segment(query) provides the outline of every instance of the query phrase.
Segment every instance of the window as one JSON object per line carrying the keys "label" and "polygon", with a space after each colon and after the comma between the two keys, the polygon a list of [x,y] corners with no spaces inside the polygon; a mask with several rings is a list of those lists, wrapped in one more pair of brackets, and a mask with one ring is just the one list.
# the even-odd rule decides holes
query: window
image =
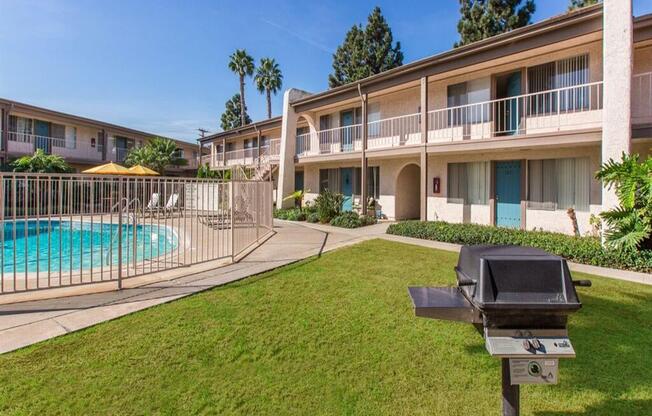
{"label": "window", "polygon": [[233,142],[227,142],[226,145],[226,150],[227,152],[231,152],[231,151],[235,150],[235,143]]}
{"label": "window", "polygon": [[64,125],[54,124],[56,123],[51,123],[51,131],[50,133],[52,138],[51,142],[53,146],[58,147],[64,147],[65,145],[66,133],[66,129]]}
{"label": "window", "polygon": [[263,147],[269,146],[270,140],[268,136],[262,136],[261,138],[261,142],[260,146]]}
{"label": "window", "polygon": [[[367,167],[367,196],[372,197],[377,200],[379,197],[379,167]],[[355,171],[354,194],[361,195],[361,168],[356,168]]]}
{"label": "window", "polygon": [[257,147],[257,138],[253,138],[249,139],[246,139],[244,142],[244,148],[247,149],[251,149]]}
{"label": "window", "polygon": [[320,169],[320,180],[319,189],[320,193],[326,191],[326,190],[337,193],[340,192],[340,178],[339,169]]}
{"label": "window", "polygon": [[566,158],[564,159],[534,160],[528,161],[528,207],[534,209],[545,209],[549,210],[573,208],[578,211],[588,211],[590,202],[590,191],[591,179],[590,162],[588,158]]}
{"label": "window", "polygon": [[29,137],[32,133],[33,120],[28,118],[21,117],[15,116],[9,116],[9,129],[10,133],[9,140],[14,141],[18,141],[25,142],[30,141],[30,137]]}
{"label": "window", "polygon": [[452,163],[448,164],[448,174],[447,197],[449,203],[456,203],[486,205],[488,201],[490,183],[489,182],[490,176],[489,172],[490,166],[490,162],[472,162],[470,163]]}
{"label": "window", "polygon": [[66,126],[65,129],[65,147],[69,149],[76,149],[77,131],[76,127]]}
{"label": "window", "polygon": [[[588,108],[590,95],[589,87],[575,87],[589,82],[589,55],[581,55],[561,60],[547,63],[528,68],[528,93],[541,93],[530,97],[528,104],[528,114],[545,114],[556,112],[558,106],[560,111],[574,111]],[[557,92],[543,93],[556,89],[563,89]]]}
{"label": "window", "polygon": [[325,115],[320,116],[319,120],[320,126],[320,131],[323,130],[327,130],[332,128],[332,116],[329,114]]}
{"label": "window", "polygon": [[[488,121],[490,113],[489,106],[486,102],[490,100],[490,92],[491,80],[488,76],[467,82],[447,86],[447,104],[448,108],[452,108],[448,114],[448,126],[458,126],[464,124],[478,123]],[[476,105],[467,105],[469,104],[478,104]]]}

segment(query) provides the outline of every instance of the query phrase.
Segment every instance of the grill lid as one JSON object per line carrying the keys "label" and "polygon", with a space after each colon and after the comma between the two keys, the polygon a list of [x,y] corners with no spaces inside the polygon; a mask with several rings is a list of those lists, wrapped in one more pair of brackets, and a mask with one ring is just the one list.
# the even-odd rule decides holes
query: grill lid
{"label": "grill lid", "polygon": [[456,270],[459,284],[466,297],[481,310],[504,309],[576,310],[581,306],[576,293],[566,261],[562,258],[538,249],[518,246],[464,246],[461,250]]}

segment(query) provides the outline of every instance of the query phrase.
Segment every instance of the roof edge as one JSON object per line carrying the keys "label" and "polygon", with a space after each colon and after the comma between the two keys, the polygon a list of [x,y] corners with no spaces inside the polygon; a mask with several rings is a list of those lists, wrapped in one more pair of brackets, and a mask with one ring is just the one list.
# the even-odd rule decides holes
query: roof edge
{"label": "roof edge", "polygon": [[462,55],[471,54],[492,45],[511,40],[516,37],[525,36],[533,36],[547,28],[561,25],[567,25],[603,14],[603,5],[600,3],[595,5],[557,15],[533,24],[459,47],[448,50],[383,72],[372,76],[312,95],[308,97],[291,102],[290,105],[294,107],[337,95],[341,93],[357,90],[359,84],[362,89],[366,86],[397,75],[411,72],[445,59],[451,59]]}

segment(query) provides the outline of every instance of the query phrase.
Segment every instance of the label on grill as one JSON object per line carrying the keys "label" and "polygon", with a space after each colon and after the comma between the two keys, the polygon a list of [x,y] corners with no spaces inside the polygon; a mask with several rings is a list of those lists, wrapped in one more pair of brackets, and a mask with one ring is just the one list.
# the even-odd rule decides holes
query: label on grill
{"label": "label on grill", "polygon": [[528,384],[557,384],[558,376],[558,359],[509,359],[510,369],[510,382],[513,385]]}

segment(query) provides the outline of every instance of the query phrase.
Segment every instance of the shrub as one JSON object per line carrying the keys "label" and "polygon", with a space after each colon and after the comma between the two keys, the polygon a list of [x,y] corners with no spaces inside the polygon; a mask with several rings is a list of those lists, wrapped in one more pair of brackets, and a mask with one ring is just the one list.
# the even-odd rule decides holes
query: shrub
{"label": "shrub", "polygon": [[376,223],[376,219],[374,217],[366,216],[367,215],[360,216],[354,212],[345,212],[332,219],[330,223],[331,225],[344,228],[357,228],[363,226],[374,224]]}
{"label": "shrub", "polygon": [[453,224],[442,222],[406,221],[390,225],[386,233],[424,239],[467,245],[497,245],[506,244],[526,246],[538,248],[563,257],[570,261],[591,265],[624,269],[646,272],[652,272],[652,250],[643,250],[639,251],[622,249],[618,250],[605,248],[597,237],[576,237],[558,233],[538,231],[528,231],[473,224]]}
{"label": "shrub", "polygon": [[287,219],[291,221],[305,221],[306,219],[306,215],[301,209],[297,208],[296,209],[290,210],[288,214]]}
{"label": "shrub", "polygon": [[341,212],[343,200],[343,195],[328,191],[324,191],[318,195],[318,196],[315,200],[314,205],[319,216],[319,220],[323,223],[329,223],[334,217],[338,216]]}
{"label": "shrub", "polygon": [[312,212],[307,215],[307,222],[311,223],[315,223],[319,222],[319,216],[317,212]]}
{"label": "shrub", "polygon": [[274,210],[274,217],[278,219],[294,221],[303,221],[306,219],[306,215],[301,209],[297,208],[291,208],[289,209],[278,209]]}

